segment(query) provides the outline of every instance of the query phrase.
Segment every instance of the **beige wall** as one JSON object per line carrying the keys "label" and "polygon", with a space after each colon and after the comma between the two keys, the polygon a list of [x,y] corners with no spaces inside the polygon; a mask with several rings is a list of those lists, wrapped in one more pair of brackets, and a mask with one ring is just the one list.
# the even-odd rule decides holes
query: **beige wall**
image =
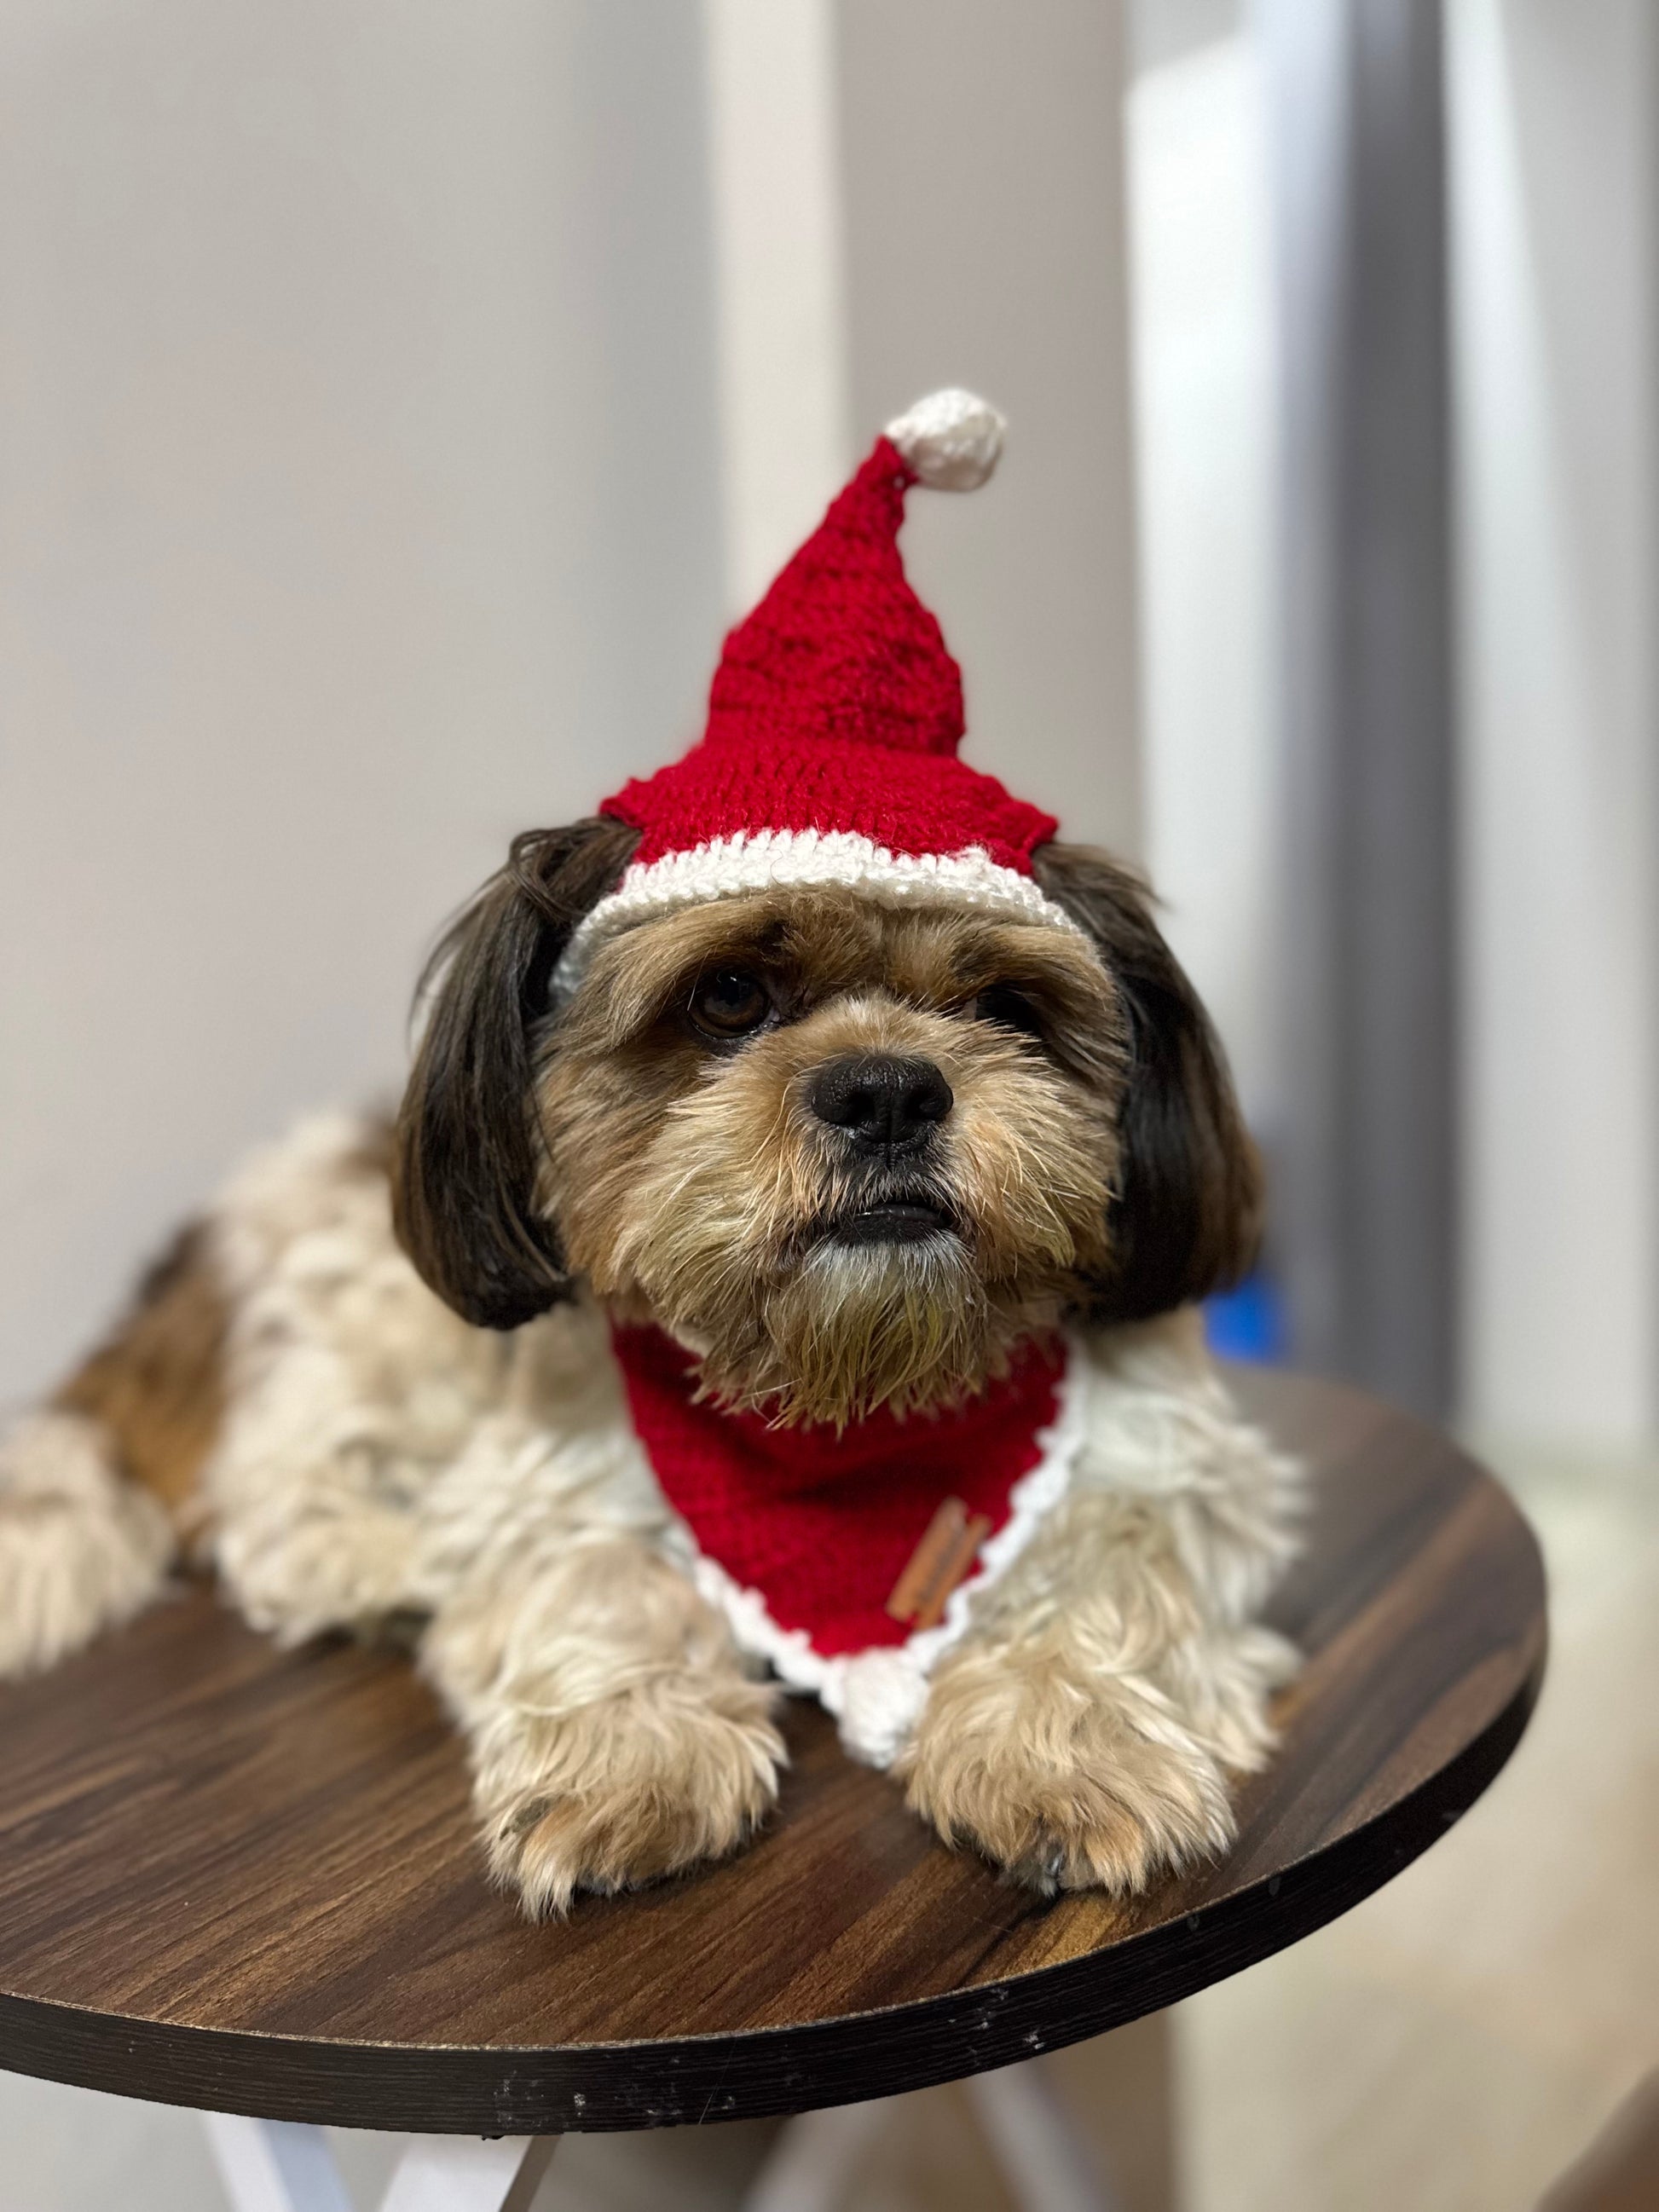
{"label": "beige wall", "polygon": [[464,8],[452,0],[294,0],[283,7],[70,0],[0,15],[0,1396],[36,1387],[110,1307],[140,1256],[244,1147],[309,1103],[387,1091],[398,1079],[408,986],[433,927],[529,823],[582,812],[629,767],[662,757],[694,724],[721,613],[718,478],[698,16],[678,0]]}
{"label": "beige wall", "polygon": [[[1139,55],[1127,105],[1136,454],[1139,495],[1146,860],[1164,904],[1165,930],[1221,1032],[1251,1125],[1271,1140],[1285,1111],[1278,988],[1277,902],[1282,862],[1275,806],[1283,788],[1277,675],[1276,379],[1266,89],[1260,52],[1235,7],[1139,0],[1134,19]],[[1184,13],[1189,43],[1174,35]]]}
{"label": "beige wall", "polygon": [[755,603],[843,481],[862,441],[849,408],[839,74],[836,52],[836,0],[704,0],[727,599],[734,616]]}
{"label": "beige wall", "polygon": [[970,501],[916,500],[909,534],[913,575],[941,611],[966,677],[969,756],[1060,816],[1066,832],[1139,853],[1142,841],[1137,702],[1133,473],[1129,434],[1122,151],[1123,13],[1115,0],[842,0],[839,11],[852,414],[860,424],[878,423],[932,386],[959,382],[988,393],[1011,416],[1009,453],[996,482]]}

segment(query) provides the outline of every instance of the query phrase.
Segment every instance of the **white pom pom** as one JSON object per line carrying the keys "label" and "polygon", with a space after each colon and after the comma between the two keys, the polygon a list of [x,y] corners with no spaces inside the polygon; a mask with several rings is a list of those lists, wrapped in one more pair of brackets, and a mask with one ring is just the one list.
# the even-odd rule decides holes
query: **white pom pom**
{"label": "white pom pom", "polygon": [[911,465],[921,482],[934,489],[973,490],[989,479],[1000,455],[1006,423],[1000,410],[978,396],[956,387],[928,394],[887,426],[885,434]]}

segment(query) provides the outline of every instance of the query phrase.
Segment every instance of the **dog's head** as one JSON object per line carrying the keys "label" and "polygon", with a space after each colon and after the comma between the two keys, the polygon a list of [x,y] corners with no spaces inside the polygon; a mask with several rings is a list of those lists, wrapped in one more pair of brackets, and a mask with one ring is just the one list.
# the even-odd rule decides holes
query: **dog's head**
{"label": "dog's head", "polygon": [[1034,856],[1036,884],[1076,930],[946,904],[891,906],[839,885],[756,890],[647,919],[600,945],[572,989],[559,988],[559,960],[578,925],[623,874],[637,833],[603,818],[524,837],[441,947],[427,1024],[401,1115],[393,1192],[401,1239],[428,1284],[472,1322],[511,1329],[586,1284],[618,1318],[654,1321],[702,1354],[705,1382],[725,1400],[792,1419],[844,1422],[884,1404],[902,1411],[960,1400],[1003,1369],[1014,1346],[1078,1310],[1101,1322],[1144,1318],[1203,1295],[1246,1265],[1256,1236],[1258,1176],[1214,1037],[1133,875],[1100,853],[1052,842]]}

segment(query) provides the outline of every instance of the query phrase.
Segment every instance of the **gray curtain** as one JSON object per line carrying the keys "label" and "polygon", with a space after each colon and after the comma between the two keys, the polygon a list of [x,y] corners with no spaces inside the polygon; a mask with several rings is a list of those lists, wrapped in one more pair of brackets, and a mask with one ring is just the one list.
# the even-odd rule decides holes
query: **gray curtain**
{"label": "gray curtain", "polygon": [[1284,1119],[1273,1139],[1275,1266],[1285,1294],[1291,1353],[1298,1364],[1358,1381],[1431,1416],[1449,1411],[1456,1389],[1455,915],[1445,214],[1440,6],[1431,0],[1259,0],[1268,76],[1283,358],[1283,681],[1285,854],[1282,921]]}

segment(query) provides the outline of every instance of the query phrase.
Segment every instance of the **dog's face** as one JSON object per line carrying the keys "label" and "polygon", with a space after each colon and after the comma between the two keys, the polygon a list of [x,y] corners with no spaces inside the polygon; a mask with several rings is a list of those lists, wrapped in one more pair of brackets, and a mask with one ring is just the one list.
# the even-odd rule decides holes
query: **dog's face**
{"label": "dog's face", "polygon": [[1003,1369],[1016,1342],[1057,1322],[1084,1275],[1104,1264],[1127,1018],[1105,969],[1081,935],[952,910],[892,911],[850,891],[820,887],[720,901],[641,925],[600,950],[546,1047],[535,1085],[545,1149],[539,1201],[559,1228],[565,1259],[616,1312],[659,1322],[704,1354],[703,1381],[724,1399],[796,1419],[842,1423],[884,1403],[902,1411],[958,1399]]}
{"label": "dog's face", "polygon": [[471,1320],[512,1327],[585,1281],[618,1318],[656,1321],[702,1355],[704,1383],[726,1402],[761,1406],[779,1419],[843,1423],[884,1404],[902,1412],[957,1401],[1004,1370],[1013,1347],[1079,1309],[1108,1320],[1153,1312],[1200,1293],[1245,1261],[1255,1230],[1255,1169],[1207,1025],[1152,924],[1136,881],[1102,856],[1052,846],[1039,856],[1039,881],[1079,923],[1077,933],[946,906],[895,909],[839,887],[790,888],[713,902],[639,924],[599,947],[568,1001],[552,997],[553,969],[573,927],[621,873],[632,833],[606,823],[519,842],[514,861],[457,927],[401,1120],[397,1194],[400,1233],[428,1280]]}

